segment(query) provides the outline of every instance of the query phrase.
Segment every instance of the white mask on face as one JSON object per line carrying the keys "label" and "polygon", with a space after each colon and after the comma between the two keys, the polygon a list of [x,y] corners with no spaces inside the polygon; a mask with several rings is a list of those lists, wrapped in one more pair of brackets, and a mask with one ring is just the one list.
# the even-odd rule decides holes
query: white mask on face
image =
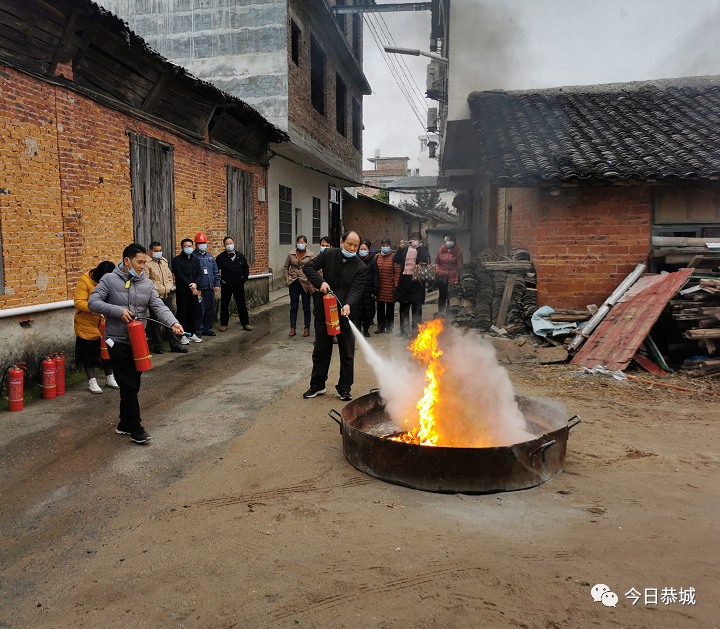
{"label": "white mask on face", "polygon": [[152,257],[157,260],[159,260],[162,256],[162,252],[152,252]]}

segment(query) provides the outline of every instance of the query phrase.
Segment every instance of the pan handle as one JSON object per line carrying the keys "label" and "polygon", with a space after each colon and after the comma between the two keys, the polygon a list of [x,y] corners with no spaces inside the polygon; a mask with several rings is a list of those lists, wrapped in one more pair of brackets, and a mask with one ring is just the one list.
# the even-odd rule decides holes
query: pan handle
{"label": "pan handle", "polygon": [[546,459],[545,452],[548,448],[556,443],[554,439],[543,444],[530,454],[530,460],[531,466],[534,455],[540,452],[542,458],[542,462],[545,463]]}
{"label": "pan handle", "polygon": [[[575,414],[577,415],[572,416],[568,421],[568,431],[570,430],[579,424],[582,420],[579,415]],[[570,422],[576,418],[578,419],[574,423],[570,424]]]}
{"label": "pan handle", "polygon": [[342,417],[340,413],[334,409],[332,409],[328,412],[328,416],[336,422],[337,422],[340,428],[340,431],[342,435]]}
{"label": "pan handle", "polygon": [[380,392],[381,389],[379,388],[372,388],[370,391],[371,394]]}

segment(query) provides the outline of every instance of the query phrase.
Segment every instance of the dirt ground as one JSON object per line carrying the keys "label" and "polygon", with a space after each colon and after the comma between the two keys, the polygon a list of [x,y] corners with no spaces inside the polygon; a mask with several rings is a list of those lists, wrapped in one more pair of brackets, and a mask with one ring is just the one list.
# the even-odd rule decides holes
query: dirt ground
{"label": "dirt ground", "polygon": [[[339,430],[326,413],[343,405],[334,395],[303,401],[311,366],[312,338],[288,338],[286,305],[253,316],[254,332],[244,333],[235,321],[228,333],[191,347],[191,355],[162,355],[144,379],[141,401],[152,443],[140,447],[113,433],[119,396],[112,390],[93,398],[80,383],[62,399],[30,405],[24,412],[0,415],[2,593],[0,600],[0,627],[94,628],[121,627],[229,629],[235,627],[525,627],[720,627],[719,513],[720,413],[717,398],[576,373],[573,366],[508,366],[518,393],[559,399],[584,420],[570,434],[565,472],[544,485],[525,491],[477,496],[426,493],[384,483],[358,472],[343,459]],[[695,589],[696,605],[644,603],[645,588]],[[357,356],[354,395],[364,394],[378,383],[364,361]],[[604,583],[620,597],[615,609],[592,601],[590,588]],[[374,334],[370,342],[381,352],[404,352],[398,339]],[[634,588],[643,596],[634,607],[625,594]],[[334,360],[329,384],[338,376]]]}

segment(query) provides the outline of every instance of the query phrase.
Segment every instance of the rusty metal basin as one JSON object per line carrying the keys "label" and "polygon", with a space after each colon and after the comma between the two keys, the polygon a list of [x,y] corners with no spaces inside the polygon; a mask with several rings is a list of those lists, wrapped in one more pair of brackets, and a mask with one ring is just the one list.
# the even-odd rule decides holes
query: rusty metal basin
{"label": "rusty metal basin", "polygon": [[524,397],[516,398],[526,420],[526,429],[535,439],[503,447],[475,448],[429,447],[393,441],[386,437],[398,434],[398,428],[390,418],[379,392],[372,392],[347,404],[340,413],[334,410],[328,414],[340,425],[344,455],[348,462],[361,472],[388,482],[416,489],[445,493],[481,494],[525,489],[539,485],[558,475],[564,468],[569,430],[581,421],[577,415],[568,419],[563,412],[542,401]]}

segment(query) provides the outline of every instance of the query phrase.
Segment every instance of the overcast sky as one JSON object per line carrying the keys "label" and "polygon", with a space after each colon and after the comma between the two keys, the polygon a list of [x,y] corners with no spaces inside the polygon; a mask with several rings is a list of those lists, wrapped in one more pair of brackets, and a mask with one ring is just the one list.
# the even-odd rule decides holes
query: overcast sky
{"label": "overcast sky", "polygon": [[[470,42],[462,51],[451,49],[451,92],[457,92],[454,107],[464,106],[469,91],[485,89],[524,89],[720,74],[720,0],[537,0],[453,0],[452,8],[463,19],[452,23],[455,43]],[[378,147],[383,156],[416,156],[419,149],[418,136],[425,130],[410,108],[381,56],[372,34],[365,16],[364,43],[364,70],[374,93],[364,98],[364,157],[372,157]],[[430,12],[377,13],[383,16],[398,46],[429,50]],[[402,56],[423,95],[425,90],[427,58]],[[424,109],[437,104],[432,101],[425,101]],[[365,160],[363,168],[373,167]]]}

